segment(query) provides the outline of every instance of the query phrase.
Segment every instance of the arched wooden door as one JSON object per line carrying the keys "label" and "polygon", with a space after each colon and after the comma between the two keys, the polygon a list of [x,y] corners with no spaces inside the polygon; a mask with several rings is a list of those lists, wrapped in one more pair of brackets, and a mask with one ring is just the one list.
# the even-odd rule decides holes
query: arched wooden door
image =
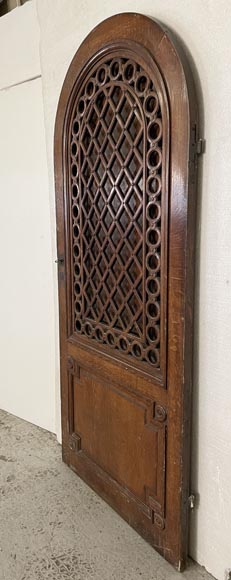
{"label": "arched wooden door", "polygon": [[186,78],[181,59],[168,35],[159,24],[140,14],[121,14],[108,19],[95,28],[77,51],[65,79],[58,107],[55,132],[55,175],[57,202],[57,233],[58,239],[63,451],[64,461],[69,465],[122,515],[131,525],[180,570],[184,566],[187,553],[187,533],[191,368],[192,358],[192,315],[194,206],[196,115],[196,103],[190,77]]}

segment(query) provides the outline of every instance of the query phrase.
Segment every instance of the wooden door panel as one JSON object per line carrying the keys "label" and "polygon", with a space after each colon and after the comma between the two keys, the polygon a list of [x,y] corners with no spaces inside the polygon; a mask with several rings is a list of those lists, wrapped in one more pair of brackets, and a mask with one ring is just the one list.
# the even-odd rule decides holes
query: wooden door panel
{"label": "wooden door panel", "polygon": [[[148,505],[150,500],[157,510],[163,512],[163,504],[165,480],[165,449],[166,427],[166,411],[163,406],[134,391],[128,390],[110,382],[100,380],[83,369],[78,368],[77,373],[72,370],[70,380],[70,411],[72,418],[71,432],[72,430],[73,446],[77,440],[78,450],[94,462],[114,480],[123,487],[127,487],[127,493],[131,493],[135,499]],[[150,452],[152,456],[152,462],[150,462]]]}
{"label": "wooden door panel", "polygon": [[[150,488],[156,496],[158,452],[159,448],[158,441],[158,422],[155,426],[154,403],[146,403],[136,396],[132,396],[111,387],[110,383],[97,382],[93,377],[83,375],[82,381],[77,379],[74,383],[74,391],[77,403],[74,409],[74,429],[81,437],[81,450],[85,453],[121,485],[125,485],[133,494],[145,503],[145,487]],[[151,449],[153,454],[153,464],[150,464],[149,457]],[[159,465],[163,470],[164,460],[163,453]]]}
{"label": "wooden door panel", "polygon": [[[68,398],[69,446],[75,447],[96,464],[117,483],[127,488],[127,493],[131,493],[134,500],[139,500],[148,506],[150,499],[156,506],[157,511],[163,513],[164,509],[165,485],[165,460],[167,428],[166,395],[161,387],[135,375],[133,370],[124,373],[123,367],[119,368],[117,364],[105,365],[105,369],[99,363],[99,357],[89,354],[87,360],[84,351],[78,350],[76,360],[70,355],[68,359],[68,373],[69,391]],[[72,352],[76,355],[76,351],[72,348]],[[104,356],[100,362],[105,362]]]}
{"label": "wooden door panel", "polygon": [[82,464],[85,463],[85,469],[90,469],[95,478],[100,472],[100,480],[107,486],[108,480],[115,492],[125,495],[130,508],[130,503],[135,506],[142,519],[144,515],[157,527],[163,530],[165,526],[165,476],[166,454],[167,419],[166,409],[159,403],[133,390],[122,387],[108,380],[102,381],[88,371],[78,366],[74,360],[69,358],[69,392],[68,396],[69,436],[68,446],[71,451],[70,463],[84,476],[81,472]]}
{"label": "wooden door panel", "polygon": [[63,459],[179,570],[184,567],[187,554],[187,506],[189,475],[189,448],[192,342],[192,308],[195,188],[196,157],[195,150],[197,111],[191,75],[186,72],[170,38],[157,23],[141,15],[122,14],[105,21],[94,30],[78,50],[68,72],[61,94],[55,127],[55,172],[57,203],[57,235],[60,260],[59,280]]}

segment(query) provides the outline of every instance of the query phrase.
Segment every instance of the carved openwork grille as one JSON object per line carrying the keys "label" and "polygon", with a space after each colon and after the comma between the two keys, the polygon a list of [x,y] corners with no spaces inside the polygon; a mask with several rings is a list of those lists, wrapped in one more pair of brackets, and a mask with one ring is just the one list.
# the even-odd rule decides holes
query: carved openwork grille
{"label": "carved openwork grille", "polygon": [[163,134],[161,109],[155,86],[147,71],[131,59],[119,57],[107,60],[94,67],[85,80],[76,98],[71,121],[69,158],[70,164],[69,185],[72,191],[71,224],[73,239],[72,265],[73,269],[72,302],[74,331],[80,337],[84,335],[96,345],[100,343],[131,358],[158,369],[160,365],[161,299],[161,198]]}

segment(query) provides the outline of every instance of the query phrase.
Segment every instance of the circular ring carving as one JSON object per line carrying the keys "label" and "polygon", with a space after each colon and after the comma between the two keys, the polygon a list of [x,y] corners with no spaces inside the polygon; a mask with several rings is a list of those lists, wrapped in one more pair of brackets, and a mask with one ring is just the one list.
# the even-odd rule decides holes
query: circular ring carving
{"label": "circular ring carving", "polygon": [[147,268],[152,274],[152,275],[157,273],[160,269],[160,257],[158,253],[156,252],[149,252],[147,255],[146,260],[147,264]]}
{"label": "circular ring carving", "polygon": [[136,72],[137,68],[135,63],[133,61],[129,60],[124,64],[123,71],[124,80],[131,84],[132,83],[134,82],[136,76]]}
{"label": "circular ring carving", "polygon": [[84,330],[86,334],[86,335],[90,337],[91,336],[93,331],[92,326],[89,322],[86,322],[84,326]]}
{"label": "circular ring carving", "polygon": [[100,326],[97,326],[95,329],[95,335],[97,339],[99,342],[103,342],[104,336],[104,334]]}
{"label": "circular ring carving", "polygon": [[158,349],[150,347],[147,350],[147,358],[150,363],[154,366],[156,367],[159,366],[159,353]]}
{"label": "circular ring carving", "polygon": [[150,322],[147,326],[147,331],[148,337],[152,344],[154,346],[158,345],[158,344],[160,340],[160,334],[159,327],[156,325],[152,325]]}
{"label": "circular ring carving", "polygon": [[151,277],[151,276],[147,278],[146,283],[146,289],[151,298],[155,299],[160,293],[160,283],[158,278],[156,277]]}
{"label": "circular ring carving", "polygon": [[72,189],[72,193],[74,200],[78,195],[78,188],[76,184],[73,184]]}
{"label": "circular ring carving", "polygon": [[147,244],[153,248],[151,249],[157,249],[155,248],[159,247],[161,240],[160,234],[160,230],[157,228],[153,228],[151,227],[147,229],[146,236]]}
{"label": "circular ring carving", "polygon": [[[123,354],[155,368],[159,367],[160,337],[160,277],[161,262],[160,258],[161,236],[161,175],[163,136],[160,105],[153,79],[140,63],[122,56],[114,57],[115,52],[111,57],[96,64],[87,73],[75,101],[71,123],[70,152],[70,175],[72,200],[73,254],[73,294],[76,332],[84,334],[88,339],[118,350]],[[114,265],[110,262],[116,247],[120,248]],[[141,249],[142,239],[146,242],[146,262]],[[113,273],[107,284],[105,272]],[[146,175],[142,174],[143,160],[147,168]],[[144,285],[139,279],[142,270],[144,278]],[[121,277],[121,263],[124,270],[124,278]],[[146,301],[146,313],[141,310]],[[80,255],[80,230],[82,249]],[[111,293],[111,289],[115,284],[115,292]],[[81,205],[78,197],[81,190]],[[145,151],[146,158],[141,161]],[[141,215],[145,208],[146,215]],[[115,187],[118,183],[118,193]],[[80,272],[84,273],[82,280]],[[143,206],[144,194],[146,198]],[[140,109],[137,105],[139,99]]]}
{"label": "circular ring carving", "polygon": [[73,125],[73,132],[76,137],[78,136],[79,132],[79,124],[78,120],[75,119]]}
{"label": "circular ring carving", "polygon": [[147,219],[150,221],[155,222],[153,223],[158,222],[161,216],[161,209],[160,204],[159,202],[155,200],[151,200],[147,205],[146,211]]}
{"label": "circular ring carving", "polygon": [[148,126],[148,138],[151,143],[152,144],[156,143],[161,139],[162,135],[162,124],[160,120],[160,119],[155,118],[157,119],[151,121]]}
{"label": "circular ring carving", "polygon": [[129,349],[129,344],[127,338],[125,336],[121,336],[118,341],[119,347],[123,352],[127,352]]}
{"label": "circular ring carving", "polygon": [[73,205],[72,211],[74,219],[77,219],[78,217],[78,216],[79,210],[78,212],[78,207],[77,205]]}
{"label": "circular ring carving", "polygon": [[157,197],[159,194],[161,190],[161,181],[160,176],[156,175],[149,175],[148,179],[147,180],[147,192],[149,196]]}
{"label": "circular ring carving", "polygon": [[71,172],[73,177],[76,178],[78,171],[77,164],[75,163],[72,164]]}
{"label": "circular ring carving", "polygon": [[73,247],[73,251],[75,258],[78,258],[80,254],[80,249],[79,244],[75,243],[75,245]]}
{"label": "circular ring carving", "polygon": [[80,98],[78,104],[78,112],[81,118],[83,116],[85,111],[86,103],[84,98]]}
{"label": "circular ring carving", "polygon": [[147,306],[147,311],[149,315],[153,322],[155,322],[159,320],[160,316],[160,307],[158,302],[152,302],[149,300],[148,299]]}
{"label": "circular ring carving", "polygon": [[78,301],[76,301],[75,304],[75,309],[78,315],[81,311],[81,303]]}
{"label": "circular ring carving", "polygon": [[151,92],[151,90],[146,97],[144,103],[144,110],[146,114],[148,117],[152,117],[156,114],[159,107],[159,103],[157,94],[155,92]]}
{"label": "circular ring carving", "polygon": [[160,149],[156,147],[152,147],[148,152],[147,157],[147,164],[149,168],[149,169],[153,171],[158,169],[160,167],[162,160],[162,156],[161,151]]}
{"label": "circular ring carving", "polygon": [[78,238],[79,236],[79,228],[77,224],[76,223],[73,227],[73,232],[74,238]]}
{"label": "circular ring carving", "polygon": [[142,72],[143,73],[138,74],[136,78],[135,85],[136,93],[140,96],[142,96],[147,92],[149,85],[150,82],[147,75],[146,74]]}
{"label": "circular ring carving", "polygon": [[95,93],[96,83],[95,84],[95,79],[91,77],[88,81],[85,88],[85,95],[87,99],[88,99],[92,98]]}
{"label": "circular ring carving", "polygon": [[115,337],[113,333],[109,331],[106,334],[106,340],[107,344],[111,345],[109,346],[114,346],[115,344]]}
{"label": "circular ring carving", "polygon": [[71,147],[71,151],[72,157],[74,157],[75,158],[77,154],[77,142],[75,141],[73,141]]}
{"label": "circular ring carving", "polygon": [[143,349],[141,345],[137,342],[133,342],[132,347],[132,352],[137,359],[142,359],[143,353]]}
{"label": "circular ring carving", "polygon": [[76,330],[77,332],[81,332],[82,328],[82,324],[80,320],[78,318],[76,321]]}
{"label": "circular ring carving", "polygon": [[108,76],[108,68],[106,65],[102,64],[99,68],[96,76],[98,84],[101,86],[105,84],[107,80]]}
{"label": "circular ring carving", "polygon": [[81,293],[81,288],[79,282],[76,282],[74,286],[74,288],[76,296],[79,296]]}
{"label": "circular ring carving", "polygon": [[111,61],[110,66],[110,76],[112,80],[117,80],[121,75],[121,63],[120,59],[116,58],[115,58]]}
{"label": "circular ring carving", "polygon": [[74,264],[74,271],[75,277],[79,278],[80,276],[80,266],[78,262]]}

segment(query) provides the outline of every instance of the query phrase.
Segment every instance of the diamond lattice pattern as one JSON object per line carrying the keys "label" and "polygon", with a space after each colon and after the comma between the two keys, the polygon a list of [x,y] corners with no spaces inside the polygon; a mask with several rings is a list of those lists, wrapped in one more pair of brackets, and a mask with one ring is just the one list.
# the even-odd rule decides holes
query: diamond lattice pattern
{"label": "diamond lattice pattern", "polygon": [[162,170],[165,151],[161,108],[154,81],[141,65],[126,56],[104,59],[92,67],[77,93],[72,113],[69,158],[69,184],[71,196],[72,257],[71,262],[72,290],[72,310],[73,330],[81,341],[90,341],[97,348],[114,350],[115,355],[126,357],[132,362],[154,368],[160,369],[161,335],[161,320],[164,304],[161,300],[163,254],[162,249],[162,200],[165,193],[163,189]]}
{"label": "diamond lattice pattern", "polygon": [[143,168],[142,160],[143,140],[143,126],[140,112],[131,93],[120,86],[112,86],[100,91],[88,112],[81,139],[81,202],[82,220],[83,272],[84,318],[102,325],[141,337],[143,336],[143,297],[142,274],[143,248]]}

